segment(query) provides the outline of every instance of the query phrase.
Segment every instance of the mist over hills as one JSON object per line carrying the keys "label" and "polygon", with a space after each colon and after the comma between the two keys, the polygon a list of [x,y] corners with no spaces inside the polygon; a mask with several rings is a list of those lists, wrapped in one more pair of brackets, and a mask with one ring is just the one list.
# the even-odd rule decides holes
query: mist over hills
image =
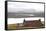
{"label": "mist over hills", "polygon": [[40,12],[34,11],[36,10],[28,11],[24,10],[26,11],[22,11],[14,12],[8,12],[8,18],[16,18],[20,17],[18,18],[23,17],[44,17],[44,12],[38,11]]}

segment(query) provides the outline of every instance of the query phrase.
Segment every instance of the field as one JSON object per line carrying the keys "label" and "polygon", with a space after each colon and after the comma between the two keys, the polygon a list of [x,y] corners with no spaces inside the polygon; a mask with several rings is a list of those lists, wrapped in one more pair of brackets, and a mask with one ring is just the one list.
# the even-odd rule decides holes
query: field
{"label": "field", "polygon": [[[22,22],[20,25],[22,26],[20,26],[17,24],[8,24],[7,28],[8,26],[8,29],[14,29],[12,30],[17,29],[30,29],[34,28],[32,29],[37,28],[44,28],[44,23],[43,26],[39,27],[23,27],[23,26]],[[42,22],[43,24],[43,21]]]}

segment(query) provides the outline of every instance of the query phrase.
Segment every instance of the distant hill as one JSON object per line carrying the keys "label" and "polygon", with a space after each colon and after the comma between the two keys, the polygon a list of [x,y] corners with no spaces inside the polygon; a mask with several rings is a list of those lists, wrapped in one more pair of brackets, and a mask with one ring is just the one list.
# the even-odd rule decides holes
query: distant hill
{"label": "distant hill", "polygon": [[16,17],[14,18],[19,17],[44,17],[44,12],[40,11],[37,11],[34,9],[29,10],[31,9],[23,9],[26,11],[22,11],[14,12],[8,12],[8,17],[10,18],[14,17],[12,18]]}

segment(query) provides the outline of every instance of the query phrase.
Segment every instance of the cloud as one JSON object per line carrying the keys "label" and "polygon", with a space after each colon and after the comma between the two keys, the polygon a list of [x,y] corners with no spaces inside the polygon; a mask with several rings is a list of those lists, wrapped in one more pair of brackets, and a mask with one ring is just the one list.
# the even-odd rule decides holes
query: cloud
{"label": "cloud", "polygon": [[15,2],[8,2],[8,12],[13,12],[22,11],[26,11],[23,9],[29,9],[27,10],[31,9],[29,10],[34,9],[37,11],[44,11],[44,5],[42,4],[31,3],[27,3]]}

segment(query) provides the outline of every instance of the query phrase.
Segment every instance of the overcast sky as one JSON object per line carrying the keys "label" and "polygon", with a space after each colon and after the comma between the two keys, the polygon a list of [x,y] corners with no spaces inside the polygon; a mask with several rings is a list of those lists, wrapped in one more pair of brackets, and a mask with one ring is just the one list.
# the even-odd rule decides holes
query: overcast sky
{"label": "overcast sky", "polygon": [[8,12],[14,12],[25,11],[27,10],[29,12],[33,10],[38,11],[36,12],[40,11],[44,11],[44,4],[34,3],[28,3],[16,2],[8,2]]}
{"label": "overcast sky", "polygon": [[[31,11],[34,10],[38,12],[39,11],[44,11],[44,4],[40,4],[32,3],[28,3],[16,2],[8,2],[8,12],[15,12],[24,11],[28,10],[29,13]],[[19,23],[23,23],[23,19],[25,18],[8,18],[8,24]],[[26,18],[26,20],[31,20],[36,19],[34,20],[38,19],[37,20],[40,18]],[[44,18],[41,18],[41,21],[44,21]],[[36,0],[31,0],[34,1]],[[28,0],[26,0],[26,1],[27,1]],[[40,0],[38,0],[38,1],[39,1]],[[44,0],[42,0],[42,1],[43,1]]]}

